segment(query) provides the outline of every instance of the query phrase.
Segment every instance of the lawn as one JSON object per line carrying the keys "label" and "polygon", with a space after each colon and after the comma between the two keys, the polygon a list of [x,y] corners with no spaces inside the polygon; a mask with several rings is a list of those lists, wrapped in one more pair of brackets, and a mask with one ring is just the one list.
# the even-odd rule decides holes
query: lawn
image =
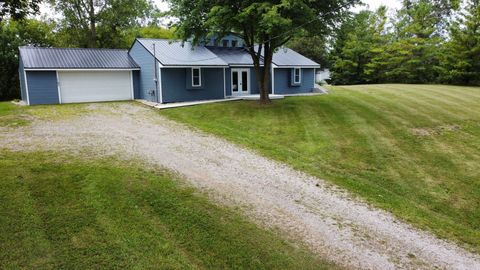
{"label": "lawn", "polygon": [[441,237],[454,240],[472,250],[480,253],[480,88],[448,86],[420,85],[366,85],[360,86],[332,87],[330,95],[303,97],[292,97],[277,101],[266,107],[247,101],[220,103],[164,110],[161,114],[255,150],[266,156],[288,164],[295,168],[324,179],[349,190],[373,204],[387,210],[420,228],[427,229]]}
{"label": "lawn", "polygon": [[282,240],[276,233],[266,231],[247,221],[233,209],[228,209],[217,206],[184,184],[183,180],[162,169],[149,167],[138,161],[122,161],[110,158],[81,157],[51,152],[38,152],[30,153],[0,151],[0,251],[0,269],[211,269],[324,269],[332,266],[314,257],[302,248]]}

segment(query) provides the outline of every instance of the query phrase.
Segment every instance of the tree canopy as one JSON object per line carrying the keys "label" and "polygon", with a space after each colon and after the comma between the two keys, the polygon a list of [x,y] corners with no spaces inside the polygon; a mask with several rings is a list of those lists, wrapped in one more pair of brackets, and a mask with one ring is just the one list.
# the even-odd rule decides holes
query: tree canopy
{"label": "tree canopy", "polygon": [[343,23],[336,33],[330,59],[332,59],[332,82],[336,84],[381,83],[448,83],[470,85],[480,85],[480,18],[479,0],[468,0],[463,3],[464,8],[459,10],[460,4],[457,0],[416,0],[414,1],[404,1],[404,6],[391,17],[386,16],[384,6],[375,12],[369,11],[362,11]]}

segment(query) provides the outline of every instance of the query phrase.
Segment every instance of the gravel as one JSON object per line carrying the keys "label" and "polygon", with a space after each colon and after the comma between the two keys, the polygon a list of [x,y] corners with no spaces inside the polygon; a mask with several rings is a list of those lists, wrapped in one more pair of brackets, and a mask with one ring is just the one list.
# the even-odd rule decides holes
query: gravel
{"label": "gravel", "polygon": [[320,179],[312,177],[219,138],[196,131],[166,119],[151,109],[135,104],[97,104],[90,107],[93,112],[100,108],[103,113],[90,113],[83,116],[57,121],[37,120],[27,127],[15,128],[0,127],[0,147],[15,151],[54,150],[88,153],[96,155],[113,155],[126,158],[142,158],[148,164],[165,167],[178,172],[191,184],[218,202],[226,205],[239,207],[247,216],[260,225],[280,231],[288,239],[298,241],[319,255],[347,268],[368,269],[480,269],[480,256],[470,252],[448,241],[439,239],[427,232],[419,230],[397,219],[387,212],[372,207],[345,191],[335,187]]}

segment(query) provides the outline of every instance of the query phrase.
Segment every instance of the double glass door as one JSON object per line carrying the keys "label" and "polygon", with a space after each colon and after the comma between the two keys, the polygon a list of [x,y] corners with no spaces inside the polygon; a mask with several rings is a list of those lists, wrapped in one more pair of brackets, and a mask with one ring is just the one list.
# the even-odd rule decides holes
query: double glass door
{"label": "double glass door", "polygon": [[250,93],[250,70],[248,69],[232,69],[231,80],[232,84],[231,86],[232,92],[232,96],[247,95]]}

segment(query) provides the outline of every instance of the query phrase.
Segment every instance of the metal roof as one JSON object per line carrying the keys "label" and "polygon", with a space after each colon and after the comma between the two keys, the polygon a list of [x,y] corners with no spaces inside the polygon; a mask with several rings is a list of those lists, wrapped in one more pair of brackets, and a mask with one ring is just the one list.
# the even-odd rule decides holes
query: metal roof
{"label": "metal roof", "polygon": [[153,55],[153,44],[155,44],[155,55],[162,65],[167,66],[227,66],[227,63],[204,46],[192,46],[190,42],[185,42],[157,39],[146,39],[140,38],[136,40],[139,42]]}
{"label": "metal roof", "polygon": [[[223,47],[217,47],[209,46],[208,49],[216,55],[218,56],[224,61],[230,65],[253,65],[253,61],[250,54],[243,48]],[[262,60],[261,65],[263,65],[263,61]]]}
{"label": "metal roof", "polygon": [[305,66],[320,67],[320,65],[312,60],[298,53],[293,50],[286,47],[278,49],[275,53],[274,53],[272,61],[278,66]]}
{"label": "metal roof", "polygon": [[127,50],[111,49],[70,48],[53,48],[31,47],[19,47],[20,53],[25,69],[138,69],[139,67],[129,55]]}
{"label": "metal roof", "polygon": [[[280,66],[304,66],[319,67],[319,64],[304,56],[298,53],[291,49],[285,47],[279,49],[274,53],[272,61],[275,65]],[[218,56],[223,60],[230,65],[253,65],[253,61],[249,53],[243,48],[221,47],[206,47],[211,51]],[[263,60],[260,64],[263,65]]]}

